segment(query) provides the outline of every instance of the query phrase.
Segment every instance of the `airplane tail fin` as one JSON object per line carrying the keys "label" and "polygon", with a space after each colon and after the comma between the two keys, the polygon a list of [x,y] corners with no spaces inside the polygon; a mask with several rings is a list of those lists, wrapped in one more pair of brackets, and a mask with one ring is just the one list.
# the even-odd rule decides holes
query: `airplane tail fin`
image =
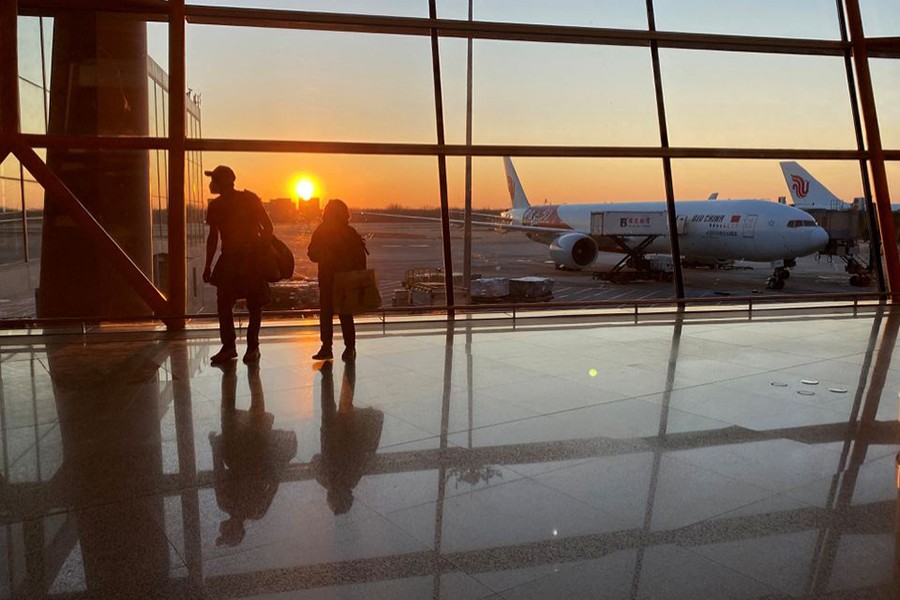
{"label": "airplane tail fin", "polygon": [[508,188],[512,204],[512,208],[527,208],[531,206],[526,196],[511,160],[509,157],[503,157],[504,166],[505,170]]}
{"label": "airplane tail fin", "polygon": [[849,206],[838,198],[796,162],[780,162],[781,168],[787,185],[790,191],[794,206],[803,209],[818,209],[841,210]]}

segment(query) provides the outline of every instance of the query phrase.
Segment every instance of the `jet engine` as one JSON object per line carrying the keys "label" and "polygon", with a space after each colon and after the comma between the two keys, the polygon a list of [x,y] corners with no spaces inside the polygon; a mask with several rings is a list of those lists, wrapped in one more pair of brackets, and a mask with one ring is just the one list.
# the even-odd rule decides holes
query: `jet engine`
{"label": "jet engine", "polygon": [[598,253],[598,247],[596,243],[590,236],[580,233],[568,233],[555,238],[549,246],[549,255],[556,265],[566,269],[580,269],[588,266],[594,262]]}

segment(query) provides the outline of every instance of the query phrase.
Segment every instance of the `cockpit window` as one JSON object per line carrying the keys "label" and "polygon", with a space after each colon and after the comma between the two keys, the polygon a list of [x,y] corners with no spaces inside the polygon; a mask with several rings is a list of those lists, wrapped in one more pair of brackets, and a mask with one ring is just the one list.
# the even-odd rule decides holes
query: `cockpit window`
{"label": "cockpit window", "polygon": [[815,220],[801,220],[792,220],[788,221],[787,228],[809,227],[817,227]]}

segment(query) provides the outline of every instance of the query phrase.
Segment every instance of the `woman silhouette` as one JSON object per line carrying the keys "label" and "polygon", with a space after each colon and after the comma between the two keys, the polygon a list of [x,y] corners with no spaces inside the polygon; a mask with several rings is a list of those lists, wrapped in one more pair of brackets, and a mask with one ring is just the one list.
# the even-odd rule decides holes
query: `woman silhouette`
{"label": "woman silhouette", "polygon": [[[364,241],[356,230],[349,225],[350,211],[343,201],[336,199],[329,201],[322,212],[322,222],[313,233],[308,249],[309,259],[318,264],[320,336],[322,345],[319,351],[312,357],[316,360],[329,360],[333,358],[334,281],[336,273],[365,269],[367,252]],[[356,339],[353,315],[348,313],[339,315],[345,346],[341,359],[348,361],[355,359],[356,355],[355,343]]]}

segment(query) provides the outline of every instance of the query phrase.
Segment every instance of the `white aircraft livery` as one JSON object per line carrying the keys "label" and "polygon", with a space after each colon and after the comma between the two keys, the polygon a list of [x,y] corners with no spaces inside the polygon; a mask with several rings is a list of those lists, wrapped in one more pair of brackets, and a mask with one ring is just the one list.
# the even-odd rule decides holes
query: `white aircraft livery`
{"label": "white aircraft livery", "polygon": [[[769,282],[771,288],[780,289],[789,275],[785,268],[794,265],[796,258],[822,251],[829,239],[828,233],[818,225],[810,215],[798,208],[759,199],[731,200],[676,201],[676,217],[682,256],[687,259],[742,260],[774,263],[775,271]],[[639,247],[642,253],[670,253],[667,229],[659,235],[644,237],[646,245],[641,245],[641,236],[630,235],[616,236],[598,235],[592,225],[600,215],[634,220],[636,227],[622,231],[637,231],[644,213],[649,224],[652,216],[666,213],[666,202],[640,202],[530,206],[510,157],[503,157],[513,207],[502,214],[506,222],[500,227],[526,232],[531,239],[549,244],[550,256],[558,266],[574,269],[589,267],[596,259],[599,251],[623,252],[620,242]]]}

